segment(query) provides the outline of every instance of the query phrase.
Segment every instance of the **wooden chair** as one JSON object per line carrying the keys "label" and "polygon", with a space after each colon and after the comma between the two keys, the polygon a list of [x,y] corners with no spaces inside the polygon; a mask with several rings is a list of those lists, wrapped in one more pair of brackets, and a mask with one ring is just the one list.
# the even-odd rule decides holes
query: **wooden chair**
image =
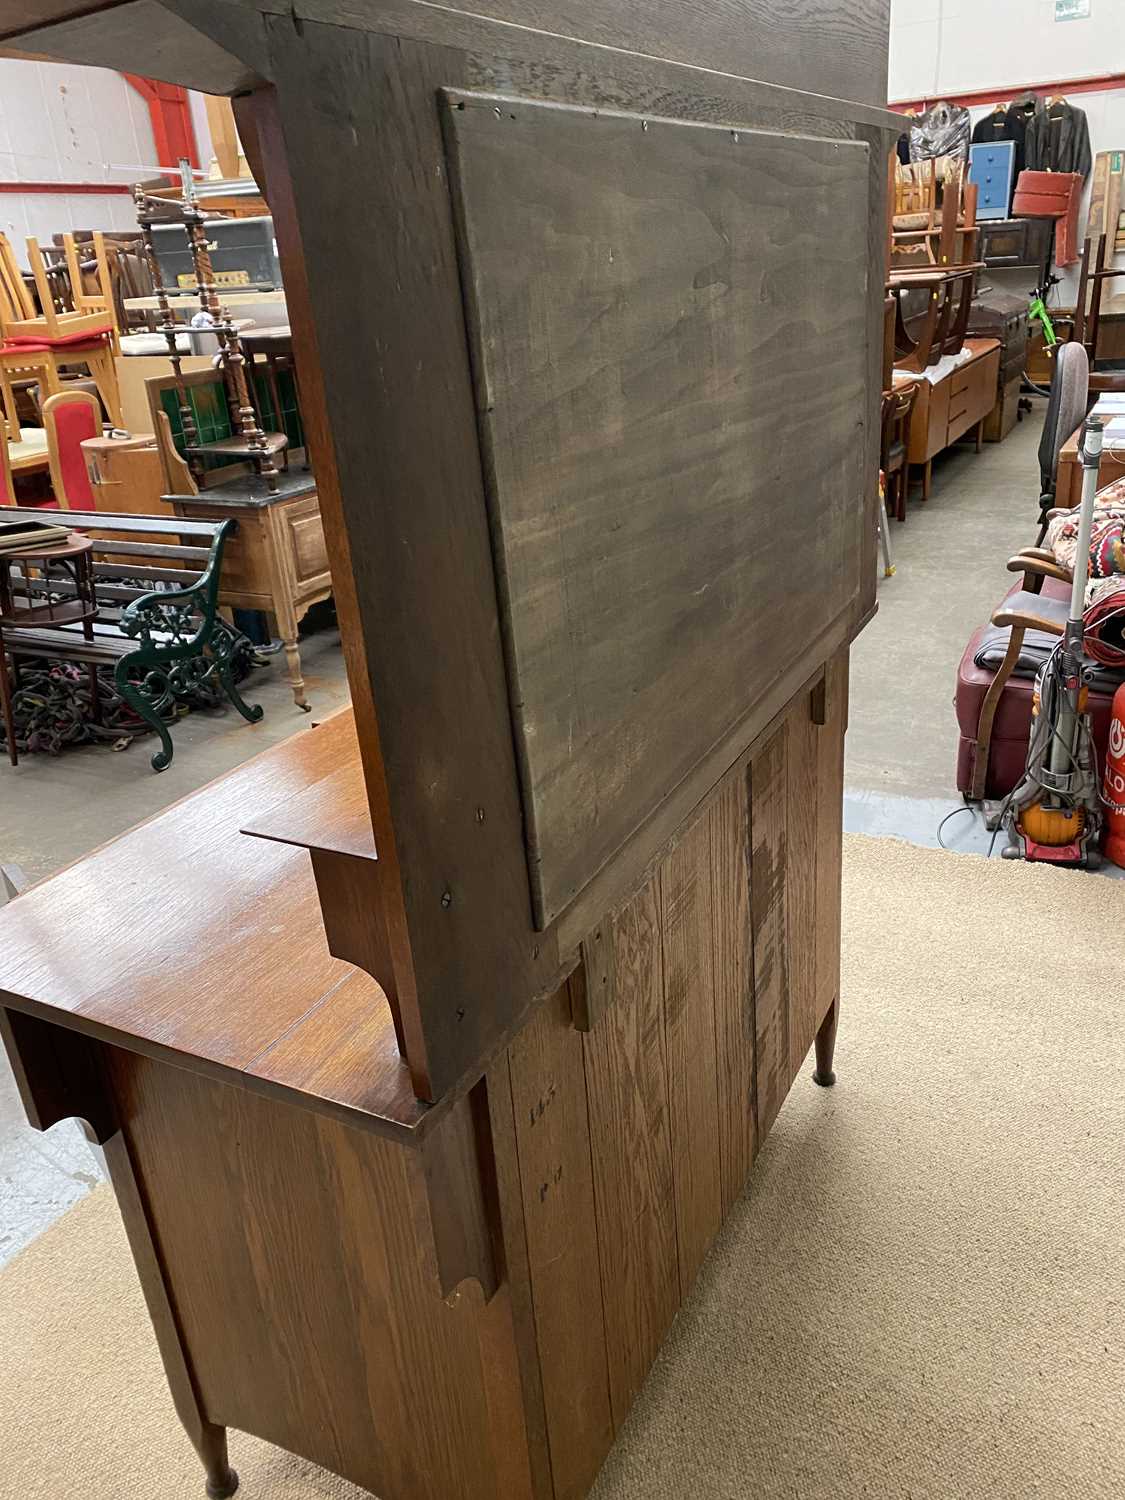
{"label": "wooden chair", "polygon": [[25,378],[37,380],[43,396],[52,396],[63,389],[63,369],[81,363],[89,369],[110,420],[117,426],[124,424],[113,350],[116,327],[112,314],[104,312],[60,312],[55,305],[42,256],[34,238],[28,241],[29,256],[42,307],[37,313],[7,238],[0,233],[0,393],[10,440],[19,442],[19,427],[12,382]]}
{"label": "wooden chair", "polygon": [[95,510],[96,504],[81,444],[84,440],[101,435],[102,427],[100,405],[96,398],[82,390],[58,392],[47,400],[43,407],[44,426],[47,432],[49,468],[55,496],[61,509]]}
{"label": "wooden chair", "polygon": [[[1107,236],[1103,232],[1095,241],[1088,237],[1084,242],[1074,316],[1071,325],[1070,339],[1085,346],[1090,364],[1089,391],[1094,394],[1125,391],[1125,371],[1097,370],[1096,365],[1096,352],[1099,330],[1103,289],[1107,282],[1125,276],[1125,268],[1107,265]],[[1060,319],[1063,324],[1070,320]]]}
{"label": "wooden chair", "polygon": [[880,466],[885,476],[887,509],[901,522],[905,521],[907,489],[907,458],[909,419],[918,391],[918,383],[912,382],[907,385],[883,392],[882,399],[881,446]]}
{"label": "wooden chair", "polygon": [[[73,233],[67,232],[62,237],[73,307],[76,312],[102,315],[111,322],[113,353],[120,356],[120,333],[114,300],[112,281],[105,238],[103,232],[95,231],[92,237],[93,261],[82,264]],[[97,291],[88,292],[86,276],[91,267]]]}
{"label": "wooden chair", "polygon": [[13,478],[8,449],[8,442],[4,434],[0,431],[0,507],[16,505],[16,501]]}
{"label": "wooden chair", "polygon": [[90,339],[111,334],[115,327],[112,314],[100,300],[96,308],[82,308],[77,301],[79,293],[72,278],[71,289],[77,305],[71,312],[58,310],[49,282],[46,264],[37,240],[33,237],[27,239],[28,260],[39,301],[39,311],[5,322],[5,338],[40,340],[52,343],[75,340],[81,337]]}
{"label": "wooden chair", "polygon": [[[923,267],[919,269],[891,269],[886,287],[895,301],[895,367],[919,374],[946,355],[958,353],[962,348],[967,331],[976,271],[975,267]],[[926,306],[916,318],[909,318],[903,306],[903,297],[910,292],[926,293]]]}
{"label": "wooden chair", "polygon": [[927,266],[949,267],[974,264],[978,232],[976,221],[977,186],[966,181],[965,164],[960,158],[947,157],[906,165],[896,163],[891,225],[891,266]]}

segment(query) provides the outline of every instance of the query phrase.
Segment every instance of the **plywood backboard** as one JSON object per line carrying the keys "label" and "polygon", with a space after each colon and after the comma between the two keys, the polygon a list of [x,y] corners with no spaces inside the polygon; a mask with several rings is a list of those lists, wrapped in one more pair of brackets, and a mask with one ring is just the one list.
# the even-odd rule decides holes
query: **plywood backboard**
{"label": "plywood backboard", "polygon": [[469,325],[536,922],[543,927],[562,911],[658,806],[847,609],[859,587],[865,475],[868,147],[856,142],[740,130],[451,92],[443,104]]}

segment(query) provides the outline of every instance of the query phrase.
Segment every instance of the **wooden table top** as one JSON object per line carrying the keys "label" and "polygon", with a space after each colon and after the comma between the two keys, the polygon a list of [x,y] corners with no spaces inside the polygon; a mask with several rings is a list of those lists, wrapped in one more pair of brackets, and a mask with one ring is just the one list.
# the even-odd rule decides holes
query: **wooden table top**
{"label": "wooden table top", "polygon": [[[1083,421],[1067,439],[1060,451],[1060,456],[1077,461],[1082,440],[1084,425]],[[1103,448],[1102,458],[1109,456],[1125,461],[1125,454],[1121,450],[1107,446]]]}
{"label": "wooden table top", "polygon": [[328,952],[309,854],[301,847],[239,832],[247,824],[299,828],[291,810],[312,808],[328,833],[362,844],[354,808],[359,763],[353,716],[348,709],[256,757],[23,894],[0,911],[0,1002],[124,1047],[303,1105],[398,1139],[419,1142],[452,1101],[452,1094],[433,1107],[418,1103],[397,1047],[386,997],[372,978]]}
{"label": "wooden table top", "polygon": [[[65,538],[44,542],[36,542],[34,534],[30,534],[27,546],[0,550],[0,561],[39,560],[50,561],[68,559],[90,552],[93,544],[90,538],[71,530]],[[49,513],[57,516],[59,512]]]}

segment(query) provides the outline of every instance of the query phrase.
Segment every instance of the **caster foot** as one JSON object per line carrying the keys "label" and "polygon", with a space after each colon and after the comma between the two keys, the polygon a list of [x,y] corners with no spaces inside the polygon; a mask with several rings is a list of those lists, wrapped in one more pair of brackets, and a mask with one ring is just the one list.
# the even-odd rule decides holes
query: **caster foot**
{"label": "caster foot", "polygon": [[206,1493],[210,1500],[228,1500],[236,1493],[239,1483],[238,1475],[234,1470],[228,1468],[225,1477],[215,1480],[208,1480],[206,1484]]}

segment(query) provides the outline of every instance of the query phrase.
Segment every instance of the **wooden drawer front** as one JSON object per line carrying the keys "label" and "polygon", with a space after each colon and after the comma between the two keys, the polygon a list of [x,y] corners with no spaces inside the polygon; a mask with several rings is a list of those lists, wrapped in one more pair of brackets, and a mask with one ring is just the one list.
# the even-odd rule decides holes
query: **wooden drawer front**
{"label": "wooden drawer front", "polygon": [[946,440],[948,445],[954,442],[979,421],[982,414],[966,406],[950,414]]}
{"label": "wooden drawer front", "polygon": [[321,579],[330,570],[322,522],[317,502],[314,498],[286,510],[283,520],[287,531],[295,578],[299,585]]}
{"label": "wooden drawer front", "polygon": [[961,403],[961,398],[975,386],[978,380],[977,371],[977,361],[955,369],[950,378],[950,402],[951,410]]}
{"label": "wooden drawer front", "polygon": [[946,441],[950,445],[988,414],[995,403],[999,366],[999,349],[997,348],[955,371],[950,381],[951,390]]}

